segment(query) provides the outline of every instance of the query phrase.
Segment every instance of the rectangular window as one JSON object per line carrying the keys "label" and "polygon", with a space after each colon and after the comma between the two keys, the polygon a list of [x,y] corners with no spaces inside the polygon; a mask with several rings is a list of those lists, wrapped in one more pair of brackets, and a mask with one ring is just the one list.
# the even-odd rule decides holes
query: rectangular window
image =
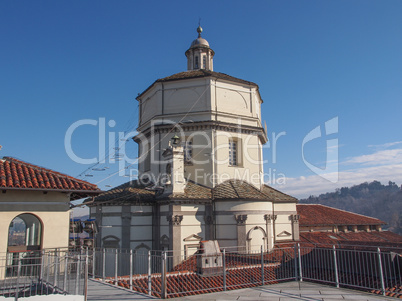
{"label": "rectangular window", "polygon": [[193,143],[191,139],[187,140],[186,140],[183,146],[184,156],[184,164],[192,164],[193,147]]}
{"label": "rectangular window", "polygon": [[237,154],[237,141],[231,140],[229,140],[229,166],[236,166],[238,165]]}
{"label": "rectangular window", "polygon": [[206,57],[204,54],[203,59],[203,69],[206,69]]}
{"label": "rectangular window", "polygon": [[195,68],[199,68],[199,58],[197,55],[195,58]]}

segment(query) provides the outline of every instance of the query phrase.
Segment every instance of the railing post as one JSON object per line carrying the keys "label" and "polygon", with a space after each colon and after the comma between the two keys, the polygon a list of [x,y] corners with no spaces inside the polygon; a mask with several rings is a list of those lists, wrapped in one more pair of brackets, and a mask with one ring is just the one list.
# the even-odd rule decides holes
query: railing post
{"label": "railing post", "polygon": [[77,262],[76,279],[76,285],[75,294],[78,295],[79,293],[79,281],[81,266],[81,254],[79,254],[78,257]]}
{"label": "railing post", "polygon": [[295,281],[298,281],[298,253],[297,246],[295,243],[294,248],[294,273]]}
{"label": "railing post", "polygon": [[301,282],[303,281],[302,266],[301,257],[301,253],[300,244],[299,243],[297,244],[298,250],[298,255],[299,271],[299,281]]}
{"label": "railing post", "polygon": [[152,293],[152,284],[151,279],[152,281],[151,274],[151,252],[152,251],[148,250],[148,295],[151,295]]}
{"label": "railing post", "polygon": [[264,256],[263,247],[261,244],[261,270],[262,280],[262,284],[263,286],[265,282],[264,281]]}
{"label": "railing post", "polygon": [[89,260],[88,255],[89,257],[88,251],[88,247],[86,251],[85,265],[84,274],[85,272],[84,279],[84,301],[87,301],[88,283],[88,266]]}
{"label": "railing post", "polygon": [[15,290],[15,301],[19,300],[18,299],[19,291],[18,292],[19,288],[19,282],[21,271],[21,253],[18,253],[18,259],[17,276],[17,284]]}
{"label": "railing post", "polygon": [[118,275],[118,249],[116,249],[115,254],[115,285],[118,285],[117,279]]}
{"label": "railing post", "polygon": [[66,252],[65,257],[64,274],[64,278],[63,289],[66,293],[67,292],[66,287],[67,287],[67,283],[68,269],[68,255]]}
{"label": "railing post", "polygon": [[49,255],[50,251],[48,251],[46,255],[46,261],[47,265],[46,270],[46,295],[48,291],[49,278],[50,276],[49,277],[50,264]]}
{"label": "railing post", "polygon": [[130,265],[130,273],[129,278],[130,283],[129,285],[131,291],[133,288],[133,282],[132,284],[133,280],[133,251],[134,250],[130,249],[130,259],[129,257]]}
{"label": "railing post", "polygon": [[106,260],[105,248],[103,248],[102,251],[102,281],[105,281],[106,277],[105,275],[106,265],[105,258]]}
{"label": "railing post", "polygon": [[383,271],[382,264],[381,253],[380,248],[377,248],[377,253],[379,265],[379,269],[381,282],[381,287],[382,295],[386,296],[385,295],[385,287]]}
{"label": "railing post", "polygon": [[58,278],[59,264],[58,249],[55,249],[55,259],[54,276],[54,287],[57,287],[58,285]]}
{"label": "railing post", "polygon": [[167,298],[167,294],[166,271],[167,266],[166,265],[167,258],[166,257],[166,252],[164,251],[163,250],[162,255],[161,278],[161,297],[162,299],[166,299]]}
{"label": "railing post", "polygon": [[96,255],[95,257],[96,250],[94,247],[92,250],[92,277],[94,280],[95,276],[95,265]]}
{"label": "railing post", "polygon": [[223,266],[223,290],[225,291],[227,290],[226,281],[226,251],[227,250],[223,249],[223,253],[222,257],[223,256],[222,260]]}
{"label": "railing post", "polygon": [[336,287],[339,288],[339,278],[338,274],[337,257],[336,248],[334,244],[333,246],[333,251],[334,265],[334,269],[335,277]]}
{"label": "railing post", "polygon": [[44,266],[44,257],[45,253],[44,250],[41,250],[40,255],[41,253],[41,259],[40,276],[41,292],[42,294],[43,292],[43,282]]}

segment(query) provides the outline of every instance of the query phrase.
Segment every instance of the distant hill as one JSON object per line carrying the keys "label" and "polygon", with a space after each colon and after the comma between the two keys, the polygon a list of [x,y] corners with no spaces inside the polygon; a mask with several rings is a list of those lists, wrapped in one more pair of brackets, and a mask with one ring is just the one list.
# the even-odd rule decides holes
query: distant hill
{"label": "distant hill", "polygon": [[305,199],[301,199],[299,203],[314,204],[321,204],[336,208],[341,209],[376,218],[388,223],[384,228],[402,235],[402,187],[400,187],[393,182],[389,181],[388,185],[383,185],[378,181],[374,181],[370,183],[364,183],[350,187],[345,187],[338,189],[334,192],[330,192],[316,196],[311,196]]}

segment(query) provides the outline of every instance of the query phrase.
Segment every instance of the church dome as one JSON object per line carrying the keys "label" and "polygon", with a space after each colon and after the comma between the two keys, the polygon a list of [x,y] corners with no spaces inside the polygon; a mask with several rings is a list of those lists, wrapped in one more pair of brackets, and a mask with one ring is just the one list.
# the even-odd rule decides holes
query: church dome
{"label": "church dome", "polygon": [[191,44],[190,48],[192,48],[200,46],[202,47],[203,46],[209,47],[209,43],[203,38],[201,36],[201,32],[204,30],[200,27],[202,26],[198,26],[197,30],[198,34],[198,38],[194,40]]}
{"label": "church dome", "polygon": [[209,44],[204,38],[200,37],[196,39],[191,43],[190,49],[191,48],[199,46],[205,46],[209,47]]}

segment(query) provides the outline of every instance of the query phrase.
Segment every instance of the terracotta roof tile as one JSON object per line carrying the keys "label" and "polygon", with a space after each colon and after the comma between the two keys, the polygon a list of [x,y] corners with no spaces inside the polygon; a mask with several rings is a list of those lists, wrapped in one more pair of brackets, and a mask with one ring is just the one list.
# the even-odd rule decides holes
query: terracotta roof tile
{"label": "terracotta roof tile", "polygon": [[269,199],[274,201],[277,202],[295,202],[299,201],[295,198],[282,192],[271,187],[266,184],[264,184],[262,188],[262,192],[267,195]]}
{"label": "terracotta roof tile", "polygon": [[211,189],[207,187],[194,182],[190,180],[188,180],[186,186],[184,190],[184,194],[172,195],[171,194],[170,198],[187,199],[211,199],[212,195]]}
{"label": "terracotta roof tile", "polygon": [[328,225],[332,226],[337,225],[381,225],[386,223],[378,219],[342,210],[322,205],[316,204],[297,204],[297,211],[300,216],[300,221],[299,219],[300,226],[321,226]]}
{"label": "terracotta roof tile", "polygon": [[[116,203],[125,203],[147,201],[152,201],[155,196],[155,191],[146,189],[150,184],[147,185],[143,184],[136,180],[133,181],[130,181],[118,186],[95,197],[94,202],[96,203],[100,202],[105,203],[111,202]],[[91,200],[89,199],[86,201],[88,202]]]}
{"label": "terracotta roof tile", "polygon": [[[95,202],[118,202],[123,201],[125,202],[159,200],[167,199],[188,200],[208,200],[231,199],[245,199],[283,201],[296,201],[298,200],[267,186],[264,191],[261,191],[251,184],[247,182],[239,180],[232,179],[224,182],[212,189],[189,180],[188,180],[183,194],[172,194],[164,193],[158,194],[155,190],[147,189],[147,186],[152,186],[153,184],[144,185],[139,183],[137,180],[126,183],[101,194],[95,198]],[[270,195],[265,194],[270,190]]]}
{"label": "terracotta roof tile", "polygon": [[244,181],[231,179],[224,182],[216,186],[213,190],[213,198],[216,199],[256,199],[267,200],[267,196],[254,186]]}
{"label": "terracotta roof tile", "polygon": [[70,176],[48,169],[35,165],[10,157],[3,157],[0,161],[0,188],[7,189],[13,189],[18,188],[22,189],[55,190],[67,190],[76,192],[85,191],[99,191],[97,186],[88,182],[74,178]]}
{"label": "terracotta roof tile", "polygon": [[321,246],[329,246],[336,245],[343,248],[347,248],[351,246],[354,246],[361,250],[364,247],[385,247],[402,249],[402,236],[392,232],[388,231],[377,231],[367,232],[363,231],[353,232],[340,232],[336,233],[330,232],[320,232],[301,232],[300,237],[301,241],[315,244]]}

